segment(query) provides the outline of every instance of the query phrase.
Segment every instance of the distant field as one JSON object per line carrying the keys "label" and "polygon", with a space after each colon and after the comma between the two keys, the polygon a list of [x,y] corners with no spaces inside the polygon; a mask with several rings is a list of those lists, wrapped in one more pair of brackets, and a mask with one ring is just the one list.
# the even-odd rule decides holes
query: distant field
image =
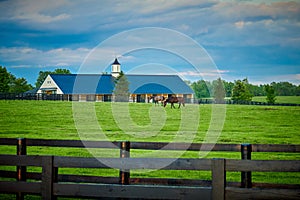
{"label": "distant field", "polygon": [[[291,103],[300,104],[300,96],[276,96],[276,101],[274,102],[279,103]],[[256,96],[252,98],[253,101],[262,102],[267,102],[266,100],[266,96]]]}
{"label": "distant field", "polygon": [[[300,128],[299,124],[300,120],[300,107],[286,106],[264,106],[242,105],[226,105],[226,116],[223,129],[217,143],[234,143],[239,144],[243,143],[262,144],[300,144]],[[0,137],[19,138],[17,137],[48,139],[70,139],[79,140],[80,138],[74,123],[72,107],[72,102],[48,101],[0,101]],[[150,123],[149,110],[156,109],[166,113],[167,118],[165,124],[157,134],[150,136],[144,135],[143,137],[133,134],[126,134],[118,125],[112,114],[110,103],[95,103],[96,117],[103,131],[108,139],[112,141],[128,140],[133,141],[168,142],[173,140],[180,125],[181,110],[175,109],[170,109],[169,105],[165,108],[160,107],[149,104],[130,104],[130,118],[138,125],[143,126]],[[68,148],[30,147],[28,151],[29,155],[44,154],[62,155],[73,156],[91,156],[87,149]],[[198,129],[192,142],[202,142],[210,125],[212,105],[200,105],[200,117]],[[299,183],[300,177],[299,173],[292,173],[287,176],[281,173],[254,173],[253,179],[258,182],[262,182],[266,180],[266,175],[269,182],[294,183]],[[133,176],[189,178],[199,178],[199,172],[172,172],[158,171],[147,174],[133,173]],[[300,159],[300,154],[267,153],[253,153],[253,159]],[[240,159],[240,153],[218,152],[214,152],[207,155],[208,158],[219,157]],[[83,174],[112,175],[118,175],[117,170],[106,171],[92,170],[81,170],[77,173]],[[99,156],[114,157],[118,156],[118,151],[106,151],[98,151]],[[16,150],[15,147],[2,146],[0,149],[1,153],[15,154]],[[240,177],[239,173],[229,173],[227,180],[239,181]],[[193,152],[185,152],[183,157],[197,158],[200,154]],[[145,152],[138,150],[134,150],[130,155],[134,157],[142,157]],[[183,134],[179,137],[181,142],[186,142],[189,137]],[[205,173],[200,176],[205,179],[209,179],[211,173]],[[184,109],[196,109],[197,105],[188,105]],[[75,169],[64,169],[59,173],[68,173]],[[89,103],[77,102],[77,104],[83,107]],[[94,140],[100,140],[95,132]],[[168,153],[160,157],[171,157]],[[86,121],[87,128],[91,128],[88,121]]]}

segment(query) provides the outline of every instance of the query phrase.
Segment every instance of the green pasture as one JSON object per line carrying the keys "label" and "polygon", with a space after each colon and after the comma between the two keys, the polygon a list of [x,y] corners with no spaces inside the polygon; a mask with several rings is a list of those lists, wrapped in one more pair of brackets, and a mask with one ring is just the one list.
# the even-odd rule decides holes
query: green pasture
{"label": "green pasture", "polygon": [[[276,96],[276,100],[275,103],[289,103],[300,104],[300,96]],[[252,101],[263,102],[267,102],[266,97],[267,96],[256,96],[252,98]]]}
{"label": "green pasture", "polygon": [[[50,101],[0,101],[0,138],[17,138],[21,137],[28,138],[51,139],[71,139],[78,140],[82,139],[120,141],[124,140],[154,142],[191,142],[200,143],[204,141],[209,129],[217,143],[228,143],[239,144],[243,143],[260,144],[300,144],[300,128],[299,124],[300,114],[300,106],[264,106],[242,105],[227,105],[223,108],[218,105],[188,105],[181,109],[171,109],[169,105],[165,108],[148,104],[140,104],[132,103],[128,105],[129,115],[123,111],[119,113],[115,104],[98,102],[75,102],[72,106],[72,102]],[[28,147],[28,155],[37,155],[81,156],[118,157],[120,152],[116,150],[45,147]],[[160,170],[150,172],[134,171],[131,177],[155,177],[201,179],[210,179],[210,172],[186,171],[166,171]],[[299,173],[253,173],[253,182],[287,183],[299,184],[300,177]],[[152,155],[150,151],[132,150],[131,157],[174,157],[182,153],[181,157],[192,158],[203,157],[199,152],[173,152],[167,151]],[[60,169],[59,173],[73,173],[89,175],[118,176],[118,170]],[[252,159],[271,159],[300,160],[300,154],[284,153],[253,153]],[[204,156],[206,158],[229,158],[240,159],[240,153],[228,152],[211,152]],[[219,125],[215,120],[225,110],[224,125],[219,135],[218,131]],[[0,146],[1,154],[15,154],[15,147],[5,146]],[[130,132],[121,127],[118,120],[130,123],[137,127]],[[226,175],[228,181],[240,181],[240,173],[230,173]],[[190,119],[185,123],[191,123],[181,131],[177,131],[184,126],[180,125],[183,114]],[[193,121],[196,115],[200,115],[196,125]],[[41,169],[29,168],[29,171],[38,171]],[[94,124],[91,119],[95,119],[98,125]],[[116,120],[116,112],[120,119]],[[162,126],[156,125],[161,123]]]}
{"label": "green pasture", "polygon": [[[300,128],[299,124],[300,120],[300,107],[296,106],[264,106],[242,105],[226,105],[226,109],[224,125],[221,134],[217,141],[219,143],[287,144],[300,144]],[[0,101],[0,137],[19,138],[17,137],[48,139],[71,139],[78,140],[80,137],[76,128],[73,115],[72,102],[50,101]],[[111,103],[101,103],[75,102],[75,105],[85,113],[85,105],[92,105],[86,108],[92,108],[91,113],[96,112],[97,120],[101,128],[107,139],[114,141],[126,140],[137,141],[166,142],[172,141],[178,130],[180,125],[182,110],[187,109],[199,111],[199,115],[198,128],[194,134],[193,142],[202,142],[211,123],[212,111],[212,105],[194,105],[188,104],[183,109],[170,109],[169,105],[165,108],[148,104],[139,104],[133,103],[129,104],[129,115],[131,119],[136,125],[145,126],[151,124],[149,112],[155,110],[159,110],[158,114],[166,115],[166,121],[156,135],[136,135],[130,132],[125,133],[118,125],[112,112],[112,108]],[[91,139],[100,141],[102,137],[96,126]],[[86,124],[86,130],[92,129],[88,118],[86,122],[82,118],[80,126]],[[181,142],[185,142],[189,134],[181,136]],[[73,111],[80,112],[78,109]],[[146,127],[145,129],[152,130]]]}

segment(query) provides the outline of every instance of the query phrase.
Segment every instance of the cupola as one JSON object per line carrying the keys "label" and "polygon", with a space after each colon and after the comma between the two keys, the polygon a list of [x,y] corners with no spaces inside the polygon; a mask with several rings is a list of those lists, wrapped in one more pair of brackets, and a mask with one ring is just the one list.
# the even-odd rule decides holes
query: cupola
{"label": "cupola", "polygon": [[116,57],[113,63],[112,62],[111,71],[111,75],[114,77],[118,77],[121,71],[121,66]]}

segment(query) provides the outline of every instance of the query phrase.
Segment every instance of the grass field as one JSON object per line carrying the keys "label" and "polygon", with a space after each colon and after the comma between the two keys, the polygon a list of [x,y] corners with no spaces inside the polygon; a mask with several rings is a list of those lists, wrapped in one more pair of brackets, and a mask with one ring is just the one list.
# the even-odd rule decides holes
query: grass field
{"label": "grass field", "polygon": [[[226,117],[222,131],[217,141],[219,143],[228,143],[277,144],[300,144],[300,128],[299,124],[300,114],[300,107],[279,106],[226,105]],[[70,139],[79,140],[80,137],[75,126],[72,107],[72,102],[46,101],[0,101],[0,137],[7,138],[16,138],[20,137],[46,139]],[[212,110],[212,105],[199,105],[199,112],[200,119],[194,135],[184,134],[178,135],[178,130],[180,126],[181,116],[185,109],[189,109],[198,112],[198,105],[188,105],[182,110],[158,107],[150,104],[129,104],[130,117],[134,123],[140,126],[146,126],[151,124],[151,113],[165,113],[165,121],[157,133],[150,136],[146,134],[141,135],[137,132],[129,133],[120,128],[113,114],[111,103],[95,103],[96,118],[101,127],[105,137],[112,141],[128,140],[134,141],[169,142],[178,136],[176,141],[181,142],[191,141],[194,142],[202,142],[211,124]],[[90,152],[86,149],[45,147],[28,147],[28,155],[42,155],[46,154],[76,156],[91,156]],[[253,181],[262,182],[266,181],[271,182],[275,182],[299,184],[300,177],[299,173],[289,173],[288,175],[280,173],[253,173]],[[176,172],[157,171],[149,173],[134,172],[132,176],[191,178],[197,178],[210,179],[209,171],[199,176],[199,172]],[[300,159],[300,154],[268,153],[253,153],[252,159]],[[82,174],[94,174],[108,176],[113,175],[118,176],[118,170],[102,171],[104,170],[90,170],[83,169],[75,172]],[[211,152],[206,157],[208,158],[219,157],[240,159],[240,153],[220,152]],[[118,157],[119,151],[97,150],[97,156],[114,157]],[[82,119],[87,129],[93,130],[92,140],[101,140],[102,136],[97,136],[97,130],[90,126],[88,119],[86,122]],[[15,154],[15,147],[2,146],[0,149],[1,153]],[[240,177],[240,173],[231,173],[227,175],[227,181],[239,181]],[[135,150],[131,152],[131,157],[143,157],[146,151]],[[198,158],[200,153],[194,152],[184,152],[183,157]],[[94,103],[89,103],[78,102],[75,104],[85,110],[85,105],[94,105]],[[74,169],[63,169],[59,173],[74,173]],[[166,151],[166,154],[161,154],[160,157],[169,157],[173,155]],[[34,171],[37,169],[28,169]]]}
{"label": "grass field", "polygon": [[[300,107],[286,106],[262,106],[240,105],[226,105],[226,116],[223,129],[217,143],[238,143],[283,144],[300,144],[300,128],[299,124],[300,120]],[[0,131],[1,137],[17,138],[18,137],[50,139],[80,139],[75,126],[71,102],[47,101],[0,101]],[[167,117],[165,124],[156,136],[146,137],[134,137],[134,135],[126,134],[119,128],[112,114],[110,103],[95,103],[95,108],[97,117],[103,131],[109,139],[114,141],[119,140],[148,141],[157,142],[155,141],[166,142],[171,141],[179,128],[181,117],[181,110],[175,109],[165,108]],[[165,112],[162,107],[155,107],[150,104],[129,104],[130,116],[134,122],[140,125],[146,125],[150,123],[149,110],[154,108]],[[212,105],[199,105],[200,117],[198,130],[194,138],[194,142],[202,142],[205,135],[209,127],[211,118]],[[187,105],[184,109],[193,109],[195,105]],[[187,139],[183,135],[182,142]],[[101,139],[93,137],[94,141]],[[80,106],[86,103],[79,102]]]}
{"label": "grass field", "polygon": [[[276,96],[276,101],[274,102],[279,103],[291,103],[300,104],[300,96]],[[252,98],[253,101],[262,102],[267,102],[266,97],[267,96],[256,96]]]}

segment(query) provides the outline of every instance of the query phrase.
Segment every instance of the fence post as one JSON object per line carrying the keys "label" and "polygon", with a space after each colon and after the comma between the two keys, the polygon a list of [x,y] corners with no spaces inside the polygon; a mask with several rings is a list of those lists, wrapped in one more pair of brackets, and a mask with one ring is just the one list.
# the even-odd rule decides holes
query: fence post
{"label": "fence post", "polygon": [[[17,141],[17,155],[25,155],[27,154],[26,149],[26,139],[24,138],[18,138]],[[26,166],[17,166],[17,178],[16,176],[17,181],[26,181]],[[20,192],[18,192],[16,196],[16,199],[19,200],[23,200],[24,198],[24,194]]]}
{"label": "fence post", "polygon": [[[52,200],[57,200],[57,196],[54,196],[53,185],[53,184],[58,182],[58,168],[56,167],[52,167],[52,174],[53,172],[52,179]],[[53,166],[54,164],[54,157],[53,155],[52,164]]]}
{"label": "fence post", "polygon": [[212,169],[212,200],[224,200],[225,198],[226,177],[225,164],[225,159],[212,159],[211,167]]}
{"label": "fence post", "polygon": [[55,199],[53,193],[53,186],[54,180],[57,176],[57,171],[53,166],[54,156],[44,156],[42,159],[42,180],[41,191],[42,199],[45,200],[51,200]]}
{"label": "fence post", "polygon": [[[130,142],[128,141],[123,141],[121,142],[120,143],[120,158],[129,158],[130,156]],[[123,185],[128,185],[129,183],[130,176],[130,172],[129,169],[122,169],[124,170],[120,170],[119,177],[119,183]]]}
{"label": "fence post", "polygon": [[[252,186],[252,177],[251,172],[241,172],[241,187],[244,188],[251,188]],[[252,145],[250,144],[241,144],[241,159],[244,160],[251,160]]]}

